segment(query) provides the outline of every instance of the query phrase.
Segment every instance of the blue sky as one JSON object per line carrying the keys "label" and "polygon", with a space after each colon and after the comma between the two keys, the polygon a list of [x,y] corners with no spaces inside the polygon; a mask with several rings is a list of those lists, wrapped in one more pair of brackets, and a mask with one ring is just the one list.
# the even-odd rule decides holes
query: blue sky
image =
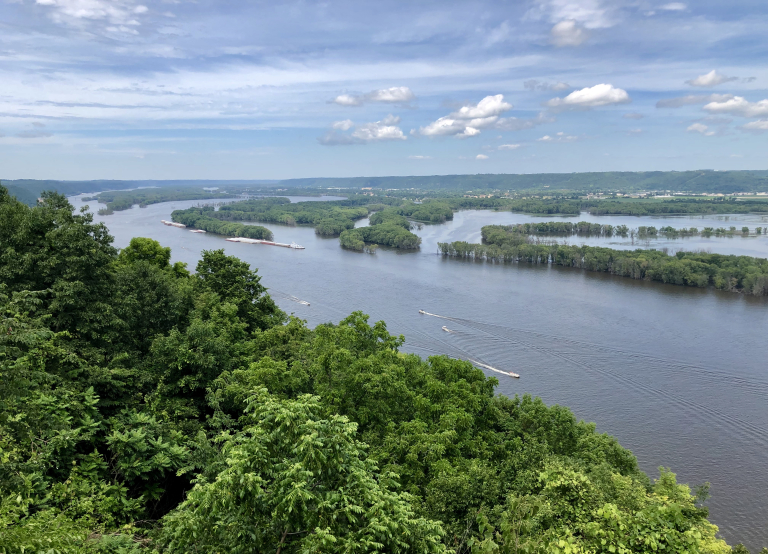
{"label": "blue sky", "polygon": [[474,2],[273,2],[229,0],[0,0],[0,177],[71,179],[270,179],[329,176],[563,172],[621,170],[766,169],[768,165],[768,5],[764,0],[673,2],[637,0],[549,0]]}

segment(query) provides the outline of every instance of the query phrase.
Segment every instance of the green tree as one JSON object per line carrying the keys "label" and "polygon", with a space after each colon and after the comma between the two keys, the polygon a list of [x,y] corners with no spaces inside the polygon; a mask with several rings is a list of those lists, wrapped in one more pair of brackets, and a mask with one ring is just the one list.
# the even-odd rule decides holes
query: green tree
{"label": "green tree", "polygon": [[366,457],[366,446],[356,440],[356,425],[343,416],[324,417],[319,398],[307,396],[288,401],[276,401],[263,389],[254,393],[248,406],[250,427],[225,445],[227,467],[213,482],[197,485],[178,509],[165,517],[161,543],[168,553],[198,551],[231,553],[260,552],[298,553],[305,552],[344,553],[429,553],[447,552],[441,541],[442,529],[438,523],[415,516],[407,494],[395,492],[397,475],[379,473],[375,464]]}
{"label": "green tree", "polygon": [[223,301],[233,304],[237,307],[237,314],[248,327],[249,332],[258,329],[263,330],[281,324],[286,318],[285,314],[279,309],[270,296],[265,293],[267,289],[260,284],[260,278],[255,270],[250,270],[250,265],[233,256],[228,256],[221,250],[203,251],[202,258],[198,263],[196,269],[196,276],[203,287],[219,295]]}

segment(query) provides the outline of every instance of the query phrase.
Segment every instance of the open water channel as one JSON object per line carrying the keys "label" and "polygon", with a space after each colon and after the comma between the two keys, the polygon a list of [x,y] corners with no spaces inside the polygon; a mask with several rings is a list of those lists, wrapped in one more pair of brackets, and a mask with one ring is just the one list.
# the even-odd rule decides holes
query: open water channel
{"label": "open water channel", "polygon": [[[223,237],[164,226],[159,220],[170,219],[171,210],[197,205],[199,201],[162,203],[95,218],[106,223],[120,248],[135,236],[151,237],[172,248],[173,260],[187,262],[193,270],[202,250],[222,248],[254,266],[282,309],[308,321],[310,325],[340,320],[356,309],[386,321],[390,332],[406,336],[405,350],[424,355],[443,354],[464,359],[470,358],[522,375],[518,381],[488,372],[499,379],[498,393],[509,395],[532,393],[548,403],[569,406],[580,419],[596,422],[598,430],[615,436],[638,457],[641,467],[654,478],[659,466],[671,467],[680,481],[692,484],[711,482],[710,516],[730,545],[741,541],[754,551],[768,543],[768,299],[711,290],[673,286],[563,268],[520,264],[506,265],[446,259],[437,254],[437,242],[460,240],[479,242],[482,225],[539,221],[544,218],[506,212],[462,211],[446,224],[424,226],[418,233],[423,239],[420,251],[407,253],[380,248],[375,255],[341,250],[337,239],[318,238],[312,228],[269,225],[277,241],[302,244],[305,250],[226,242]],[[768,237],[701,238],[647,241],[571,237],[568,242],[596,244],[618,248],[670,248],[768,257]],[[653,217],[583,216],[563,220],[619,224],[688,227],[768,226],[766,215]],[[286,298],[288,294],[312,303],[307,307]],[[419,308],[451,319],[443,319],[418,314]],[[83,203],[73,197],[76,208]]]}

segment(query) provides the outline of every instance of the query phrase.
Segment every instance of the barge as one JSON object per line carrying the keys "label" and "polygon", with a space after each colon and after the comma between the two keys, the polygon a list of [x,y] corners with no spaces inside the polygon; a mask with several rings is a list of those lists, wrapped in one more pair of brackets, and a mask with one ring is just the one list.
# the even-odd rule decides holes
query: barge
{"label": "barge", "polygon": [[283,247],[287,248],[296,249],[305,249],[305,247],[292,242],[290,244],[258,239],[253,239],[242,237],[232,237],[225,240],[232,242],[238,242],[252,244],[260,244]]}

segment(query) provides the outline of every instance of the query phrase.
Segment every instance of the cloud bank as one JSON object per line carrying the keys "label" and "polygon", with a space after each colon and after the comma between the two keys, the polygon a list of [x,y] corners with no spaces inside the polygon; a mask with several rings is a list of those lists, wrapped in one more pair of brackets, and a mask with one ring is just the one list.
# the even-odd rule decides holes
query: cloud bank
{"label": "cloud bank", "polygon": [[409,87],[391,87],[389,88],[375,90],[363,95],[355,95],[343,94],[334,98],[331,102],[342,106],[353,107],[361,106],[365,103],[370,102],[388,103],[392,104],[399,103],[404,104],[414,100],[416,97]]}

